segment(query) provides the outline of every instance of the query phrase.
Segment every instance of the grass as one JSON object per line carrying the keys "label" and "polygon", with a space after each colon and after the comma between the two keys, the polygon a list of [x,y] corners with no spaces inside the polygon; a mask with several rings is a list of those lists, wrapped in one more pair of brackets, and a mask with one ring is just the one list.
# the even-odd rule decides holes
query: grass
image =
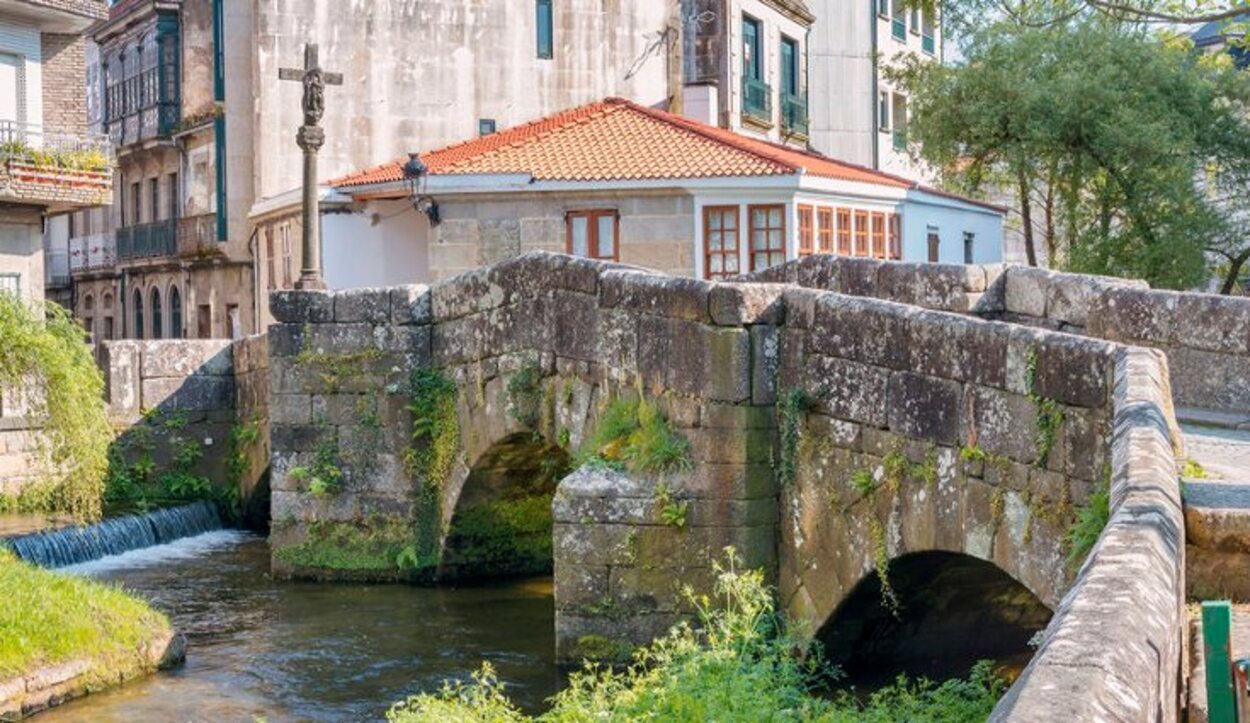
{"label": "grass", "polygon": [[351,571],[397,572],[407,568],[419,568],[432,565],[435,561],[422,559],[415,551],[415,533],[410,522],[399,518],[372,518],[361,523],[318,521],[309,526],[307,540],[297,545],[280,548],[274,554],[279,560],[298,567]]}
{"label": "grass", "polygon": [[41,666],[88,658],[98,661],[92,673],[116,680],[118,671],[138,662],[137,651],[157,633],[169,633],[170,625],[166,617],[119,588],[38,568],[19,561],[10,551],[0,549],[0,590],[4,590],[4,602],[0,607],[0,680],[26,674]]}
{"label": "grass", "polygon": [[[762,571],[738,569],[736,556],[730,549],[728,564],[715,566],[718,573],[715,598],[689,596],[698,614],[698,626],[680,622],[666,635],[635,652],[632,664],[621,670],[589,664],[571,676],[569,687],[551,699],[551,709],[537,717],[526,716],[509,699],[488,662],[466,682],[447,682],[439,692],[417,695],[393,707],[387,715],[390,723],[431,723],[438,721],[509,723],[513,722],[578,723],[649,720],[688,722],[807,721],[827,723],[869,722],[954,723],[986,719],[1007,687],[986,662],[977,665],[968,679],[937,684],[903,678],[861,702],[845,691],[827,699],[812,693],[836,681],[838,672],[825,664],[809,638],[792,633],[774,607],[772,591],[764,585]],[[603,646],[611,641],[593,641]]]}
{"label": "grass", "polygon": [[1067,532],[1066,541],[1068,548],[1068,562],[1074,566],[1081,564],[1096,544],[1098,539],[1109,520],[1110,514],[1110,483],[1104,480],[1094,491],[1086,504],[1077,510],[1077,518]]}
{"label": "grass", "polygon": [[692,467],[689,444],[676,430],[654,403],[633,399],[616,399],[610,403],[600,419],[594,435],[588,442],[575,466],[589,465],[622,468],[638,473],[651,474],[684,471]]}

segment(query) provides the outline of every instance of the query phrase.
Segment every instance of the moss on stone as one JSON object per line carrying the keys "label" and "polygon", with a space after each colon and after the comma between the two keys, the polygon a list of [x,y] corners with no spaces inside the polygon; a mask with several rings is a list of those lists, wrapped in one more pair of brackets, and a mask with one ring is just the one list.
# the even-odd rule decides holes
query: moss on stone
{"label": "moss on stone", "polygon": [[584,635],[576,639],[576,657],[580,657],[587,661],[611,664],[621,664],[630,662],[635,647],[627,642],[611,639],[598,635]]}
{"label": "moss on stone", "polygon": [[274,554],[278,560],[298,568],[346,571],[397,573],[403,570],[433,569],[437,564],[436,557],[413,555],[411,551],[420,543],[410,522],[400,517],[375,516],[356,522],[317,521],[308,525],[306,537],[302,543],[277,549]]}
{"label": "moss on stone", "polygon": [[448,540],[449,555],[454,557],[453,563],[467,574],[521,574],[547,572],[552,568],[553,550],[551,495],[541,495],[491,501],[469,507],[461,511],[453,521]]}

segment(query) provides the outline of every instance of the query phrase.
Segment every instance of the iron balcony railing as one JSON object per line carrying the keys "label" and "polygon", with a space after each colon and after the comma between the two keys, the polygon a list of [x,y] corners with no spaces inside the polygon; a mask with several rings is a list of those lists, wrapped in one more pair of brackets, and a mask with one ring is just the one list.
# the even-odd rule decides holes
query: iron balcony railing
{"label": "iron balcony railing", "polygon": [[180,218],[177,222],[177,251],[180,256],[189,257],[221,254],[222,250],[217,237],[217,215],[212,213]]}
{"label": "iron balcony railing", "polygon": [[931,55],[935,54],[935,38],[930,34],[922,35],[922,50],[926,53]]}
{"label": "iron balcony railing", "polygon": [[176,238],[176,220],[164,220],[121,228],[116,233],[118,260],[130,260],[174,255],[177,249]]}
{"label": "iron balcony railing", "polygon": [[69,269],[71,273],[80,273],[112,268],[116,264],[117,256],[117,245],[115,233],[93,234],[72,238],[69,243]]}
{"label": "iron balcony railing", "polygon": [[806,136],[808,133],[809,125],[807,99],[805,95],[798,95],[783,93],[781,97],[782,125],[786,131]]}
{"label": "iron balcony railing", "polygon": [[743,78],[743,115],[765,123],[772,123],[772,113],[771,102],[772,94],[770,86],[766,83],[757,79]]}
{"label": "iron balcony railing", "polygon": [[113,147],[106,136],[91,134],[75,134],[47,131],[41,125],[5,120],[0,122],[0,157],[6,162],[18,162],[38,167],[81,171],[108,172],[114,164]]}

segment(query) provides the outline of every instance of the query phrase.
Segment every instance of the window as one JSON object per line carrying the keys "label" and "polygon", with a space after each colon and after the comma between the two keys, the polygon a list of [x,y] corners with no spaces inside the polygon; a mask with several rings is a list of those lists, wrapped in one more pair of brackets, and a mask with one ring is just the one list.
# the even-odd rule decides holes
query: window
{"label": "window", "polygon": [[536,0],[537,46],[537,58],[542,59],[553,59],[553,13],[552,0]]}
{"label": "window", "polygon": [[880,16],[884,18],[888,18],[890,9],[890,0],[877,0],[877,11]]}
{"label": "window", "polygon": [[889,258],[896,260],[901,260],[902,256],[901,249],[901,216],[898,214],[889,214],[889,231],[890,235],[889,242]]}
{"label": "window", "polygon": [[478,129],[479,136],[485,136],[493,134],[496,132],[496,121],[493,119],[479,119],[479,131]]}
{"label": "window", "polygon": [[0,293],[10,294],[18,297],[21,293],[20,274],[16,273],[0,273]]}
{"label": "window", "polygon": [[760,21],[745,15],[743,21],[743,74],[746,79],[758,81],[763,79],[762,50],[761,52],[762,34]]}
{"label": "window", "polygon": [[154,222],[159,220],[160,214],[159,191],[159,184],[157,178],[151,178],[148,183],[149,187],[149,197],[150,221]]}
{"label": "window", "polygon": [[851,210],[844,208],[839,208],[837,211],[837,233],[838,243],[837,254],[847,256],[852,255],[852,241]]}
{"label": "window", "polygon": [[894,39],[905,42],[906,40],[906,12],[904,0],[892,0],[892,8],[891,34]]}
{"label": "window", "polygon": [[854,244],[853,255],[858,256],[869,256],[869,215],[867,211],[857,211],[854,212],[854,221],[855,225],[854,234]]}
{"label": "window", "polygon": [[141,186],[139,182],[133,182],[131,185],[131,195],[130,199],[131,211],[131,215],[129,221],[129,225],[136,225],[140,223],[141,215]]}
{"label": "window", "polygon": [[879,130],[888,132],[890,127],[890,106],[889,93],[885,92],[880,92],[878,102],[878,112]]}
{"label": "window", "polygon": [[570,211],[566,216],[566,244],[567,252],[572,255],[605,260],[616,260],[620,257],[618,251],[619,217],[618,212],[613,210]]}
{"label": "window", "polygon": [[893,147],[897,150],[904,150],[906,147],[907,113],[906,108],[907,104],[907,100],[906,96],[895,92],[892,97],[892,115],[894,120],[893,137]]}
{"label": "window", "polygon": [[109,340],[114,339],[115,330],[114,325],[114,317],[111,315],[106,315],[103,319],[103,323],[101,339],[104,340]]}
{"label": "window", "polygon": [[964,247],[964,264],[974,264],[975,238],[975,233],[966,231],[963,235]]}
{"label": "window", "polygon": [[197,307],[197,338],[207,339],[212,337],[212,322],[211,309],[210,305],[204,304]]}
{"label": "window", "polygon": [[177,219],[181,217],[180,206],[180,200],[179,177],[177,172],[168,175],[168,211],[170,219]]}
{"label": "window", "polygon": [[871,257],[881,259],[885,258],[886,252],[886,221],[885,214],[880,212],[875,212],[871,214],[871,236],[872,242]]}
{"label": "window", "polygon": [[818,210],[818,233],[816,249],[816,253],[831,253],[834,249],[834,245],[833,208],[823,207]]}
{"label": "window", "polygon": [[939,228],[930,225],[927,229],[928,259],[929,263],[937,263],[940,255],[940,241]]}
{"label": "window", "polygon": [[781,93],[793,96],[799,95],[799,80],[800,76],[799,61],[799,53],[797,41],[783,36],[781,40]]}
{"label": "window", "polygon": [[276,288],[276,265],[273,228],[268,226],[265,230],[265,237],[266,241],[265,245],[266,265],[267,277],[268,281],[267,285],[268,289],[272,291]]}
{"label": "window", "polygon": [[936,52],[936,48],[934,36],[934,21],[931,13],[927,10],[922,12],[921,28],[922,42],[922,50],[929,55],[934,55]]}
{"label": "window", "polygon": [[783,263],[786,259],[786,231],[784,218],[786,207],[782,205],[748,206],[751,271],[757,271]]}
{"label": "window", "polygon": [[705,278],[712,279],[725,278],[737,275],[739,271],[739,206],[710,206],[704,208],[704,264]]}
{"label": "window", "polygon": [[919,12],[919,7],[912,7],[910,11],[910,16],[909,29],[912,34],[918,34],[920,29]]}
{"label": "window", "polygon": [[179,339],[183,338],[183,323],[182,302],[179,290],[177,286],[171,286],[169,294],[170,318],[170,338],[175,339]]}
{"label": "window", "polygon": [[133,295],[133,308],[134,328],[133,339],[144,339],[144,321],[143,300],[141,290],[135,289]]}
{"label": "window", "polygon": [[160,291],[154,287],[150,292],[151,315],[151,339],[161,339],[163,335],[163,318]]}
{"label": "window", "polygon": [[814,251],[813,247],[815,239],[813,209],[811,206],[803,205],[798,206],[798,256],[810,256]]}
{"label": "window", "polygon": [[291,288],[293,284],[293,275],[290,234],[291,226],[290,222],[285,222],[279,227],[282,257],[283,275],[283,284],[282,288]]}

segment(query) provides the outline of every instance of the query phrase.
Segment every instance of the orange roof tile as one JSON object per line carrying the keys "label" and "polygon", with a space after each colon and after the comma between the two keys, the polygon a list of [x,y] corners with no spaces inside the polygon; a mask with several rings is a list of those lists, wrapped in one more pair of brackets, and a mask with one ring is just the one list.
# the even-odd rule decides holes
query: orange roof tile
{"label": "orange roof tile", "polygon": [[[543,181],[604,181],[788,175],[803,172],[816,176],[907,188],[916,186],[909,180],[835,160],[813,153],[759,140],[625,100],[613,98],[567,110],[527,124],[419,155],[431,175],[483,174],[526,174]],[[401,180],[405,158],[329,181],[332,186],[347,188]]]}

